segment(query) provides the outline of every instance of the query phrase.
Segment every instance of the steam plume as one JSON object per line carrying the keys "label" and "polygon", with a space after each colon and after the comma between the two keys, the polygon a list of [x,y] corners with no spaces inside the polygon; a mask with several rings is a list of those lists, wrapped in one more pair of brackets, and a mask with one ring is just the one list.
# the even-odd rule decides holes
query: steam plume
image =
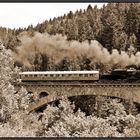
{"label": "steam plume", "polygon": [[56,64],[60,62],[63,58],[68,57],[72,59],[78,58],[82,58],[84,56],[91,59],[93,63],[101,63],[105,65],[108,64],[112,65],[117,65],[123,67],[125,67],[131,65],[135,65],[139,66],[140,64],[140,52],[138,52],[134,55],[129,56],[125,51],[121,51],[121,54],[115,49],[112,50],[112,54],[109,53],[107,49],[102,46],[99,42],[95,40],[91,41],[91,45],[86,41],[81,43],[77,41],[68,41],[67,42],[66,37],[62,37],[61,35],[53,35],[51,36],[46,33],[43,34],[37,33],[32,37],[30,37],[25,33],[20,36],[20,38],[22,45],[17,48],[17,53],[15,56],[16,61],[22,62],[25,66],[29,67],[32,65],[30,60],[34,57],[35,53],[45,54],[50,57],[52,57],[54,61]]}

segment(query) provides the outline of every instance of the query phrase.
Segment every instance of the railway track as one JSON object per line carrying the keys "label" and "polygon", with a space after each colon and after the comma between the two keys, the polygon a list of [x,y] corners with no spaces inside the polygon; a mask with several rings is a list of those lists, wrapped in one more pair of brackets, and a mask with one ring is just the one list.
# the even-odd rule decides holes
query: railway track
{"label": "railway track", "polygon": [[125,86],[136,87],[140,87],[140,83],[97,83],[99,82],[95,83],[96,82],[92,83],[86,83],[72,82],[23,82],[19,83],[15,86],[75,86],[73,85],[82,86],[100,86],[98,87],[103,86],[113,86],[117,87],[116,86],[120,87],[120,86],[124,87]]}

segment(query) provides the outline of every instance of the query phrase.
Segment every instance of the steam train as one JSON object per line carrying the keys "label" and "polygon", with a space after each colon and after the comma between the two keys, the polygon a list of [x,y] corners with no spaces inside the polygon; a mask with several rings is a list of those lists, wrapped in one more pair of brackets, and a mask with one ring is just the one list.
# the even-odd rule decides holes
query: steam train
{"label": "steam train", "polygon": [[31,82],[29,81],[38,82],[57,82],[73,82],[77,81],[82,82],[89,82],[106,81],[104,80],[109,81],[114,80],[112,81],[117,81],[121,80],[129,82],[135,81],[139,81],[140,79],[140,70],[132,69],[115,69],[111,72],[107,74],[100,74],[100,72],[98,71],[43,71],[39,72],[35,71],[29,72],[23,72],[19,73],[20,78],[22,82]]}

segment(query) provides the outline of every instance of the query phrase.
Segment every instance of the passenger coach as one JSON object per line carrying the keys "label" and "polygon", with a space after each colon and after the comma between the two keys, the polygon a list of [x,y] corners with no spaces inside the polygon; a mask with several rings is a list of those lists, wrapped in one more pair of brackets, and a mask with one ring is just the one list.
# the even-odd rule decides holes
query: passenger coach
{"label": "passenger coach", "polygon": [[36,81],[60,81],[58,82],[63,81],[95,81],[99,80],[99,71],[48,71],[40,72],[35,71],[31,72],[23,72],[19,73],[21,81],[23,82]]}

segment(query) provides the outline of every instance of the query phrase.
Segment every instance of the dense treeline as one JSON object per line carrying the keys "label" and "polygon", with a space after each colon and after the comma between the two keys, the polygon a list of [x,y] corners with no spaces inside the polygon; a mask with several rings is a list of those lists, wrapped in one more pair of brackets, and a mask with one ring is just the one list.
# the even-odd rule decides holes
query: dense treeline
{"label": "dense treeline", "polygon": [[[104,47],[108,49],[111,54],[112,49],[116,49],[120,51],[128,51],[131,45],[136,49],[134,50],[139,50],[140,46],[140,19],[139,15],[140,11],[140,3],[110,3],[105,5],[100,9],[96,6],[92,7],[90,4],[85,10],[78,10],[74,13],[71,11],[66,15],[58,17],[54,17],[53,19],[47,20],[40,24],[37,24],[34,28],[31,24],[26,28],[22,29],[22,28],[12,30],[4,28],[0,28],[0,34],[4,43],[5,47],[16,51],[16,47],[20,45],[21,42],[18,38],[23,31],[27,32],[29,36],[33,37],[35,32],[45,33],[46,32],[51,35],[62,34],[62,36],[67,36],[67,40],[71,41],[72,40],[76,40],[80,42],[87,40],[90,44],[92,40],[96,40],[101,43]],[[71,61],[66,56],[59,65],[55,66],[53,65],[49,56],[40,54],[36,54],[34,57],[34,69],[32,70],[69,70],[68,66]],[[77,60],[84,62],[84,66],[79,66],[74,70],[92,69],[96,66],[88,66],[94,64],[91,64],[89,58],[84,57],[83,60]],[[38,57],[41,63],[38,65],[37,63]],[[49,66],[50,63],[54,66]]]}
{"label": "dense treeline", "polygon": [[30,25],[27,30],[32,31],[38,31],[42,33],[47,31],[49,34],[54,35],[57,33],[59,33],[63,35],[66,35],[68,40],[77,40],[81,42],[85,40],[89,40],[89,42],[92,40],[96,40],[100,42],[102,45],[110,50],[113,48],[116,48],[120,50],[124,50],[128,48],[131,45],[138,47],[140,44],[140,19],[139,15],[140,11],[140,4],[136,3],[110,3],[105,6],[102,7],[104,8],[98,9],[97,6],[92,7],[90,4],[87,9],[88,10],[81,11],[83,10],[80,10],[75,13],[74,14],[71,10],[68,14],[61,17],[55,18],[49,21],[46,20],[46,21],[41,24],[39,24],[34,28]]}
{"label": "dense treeline", "polygon": [[92,40],[96,40],[100,42],[102,45],[110,50],[113,48],[115,48],[123,50],[127,49],[130,45],[137,47],[140,45],[140,19],[139,15],[140,11],[140,4],[138,3],[110,3],[105,6],[105,5],[100,9],[97,8],[97,6],[92,7],[91,5],[88,6],[86,10],[78,10],[74,13],[71,11],[66,15],[59,17],[44,21],[44,22],[34,27],[30,25],[26,28],[13,29],[13,30],[0,27],[0,35],[7,47],[11,47],[10,44],[11,43],[15,44],[15,46],[11,45],[15,48],[18,43],[18,41],[17,37],[21,32],[26,31],[31,35],[36,31],[42,33],[47,32],[51,35],[59,34],[66,35],[68,40],[77,40],[81,42],[85,40],[89,40],[89,42]]}

